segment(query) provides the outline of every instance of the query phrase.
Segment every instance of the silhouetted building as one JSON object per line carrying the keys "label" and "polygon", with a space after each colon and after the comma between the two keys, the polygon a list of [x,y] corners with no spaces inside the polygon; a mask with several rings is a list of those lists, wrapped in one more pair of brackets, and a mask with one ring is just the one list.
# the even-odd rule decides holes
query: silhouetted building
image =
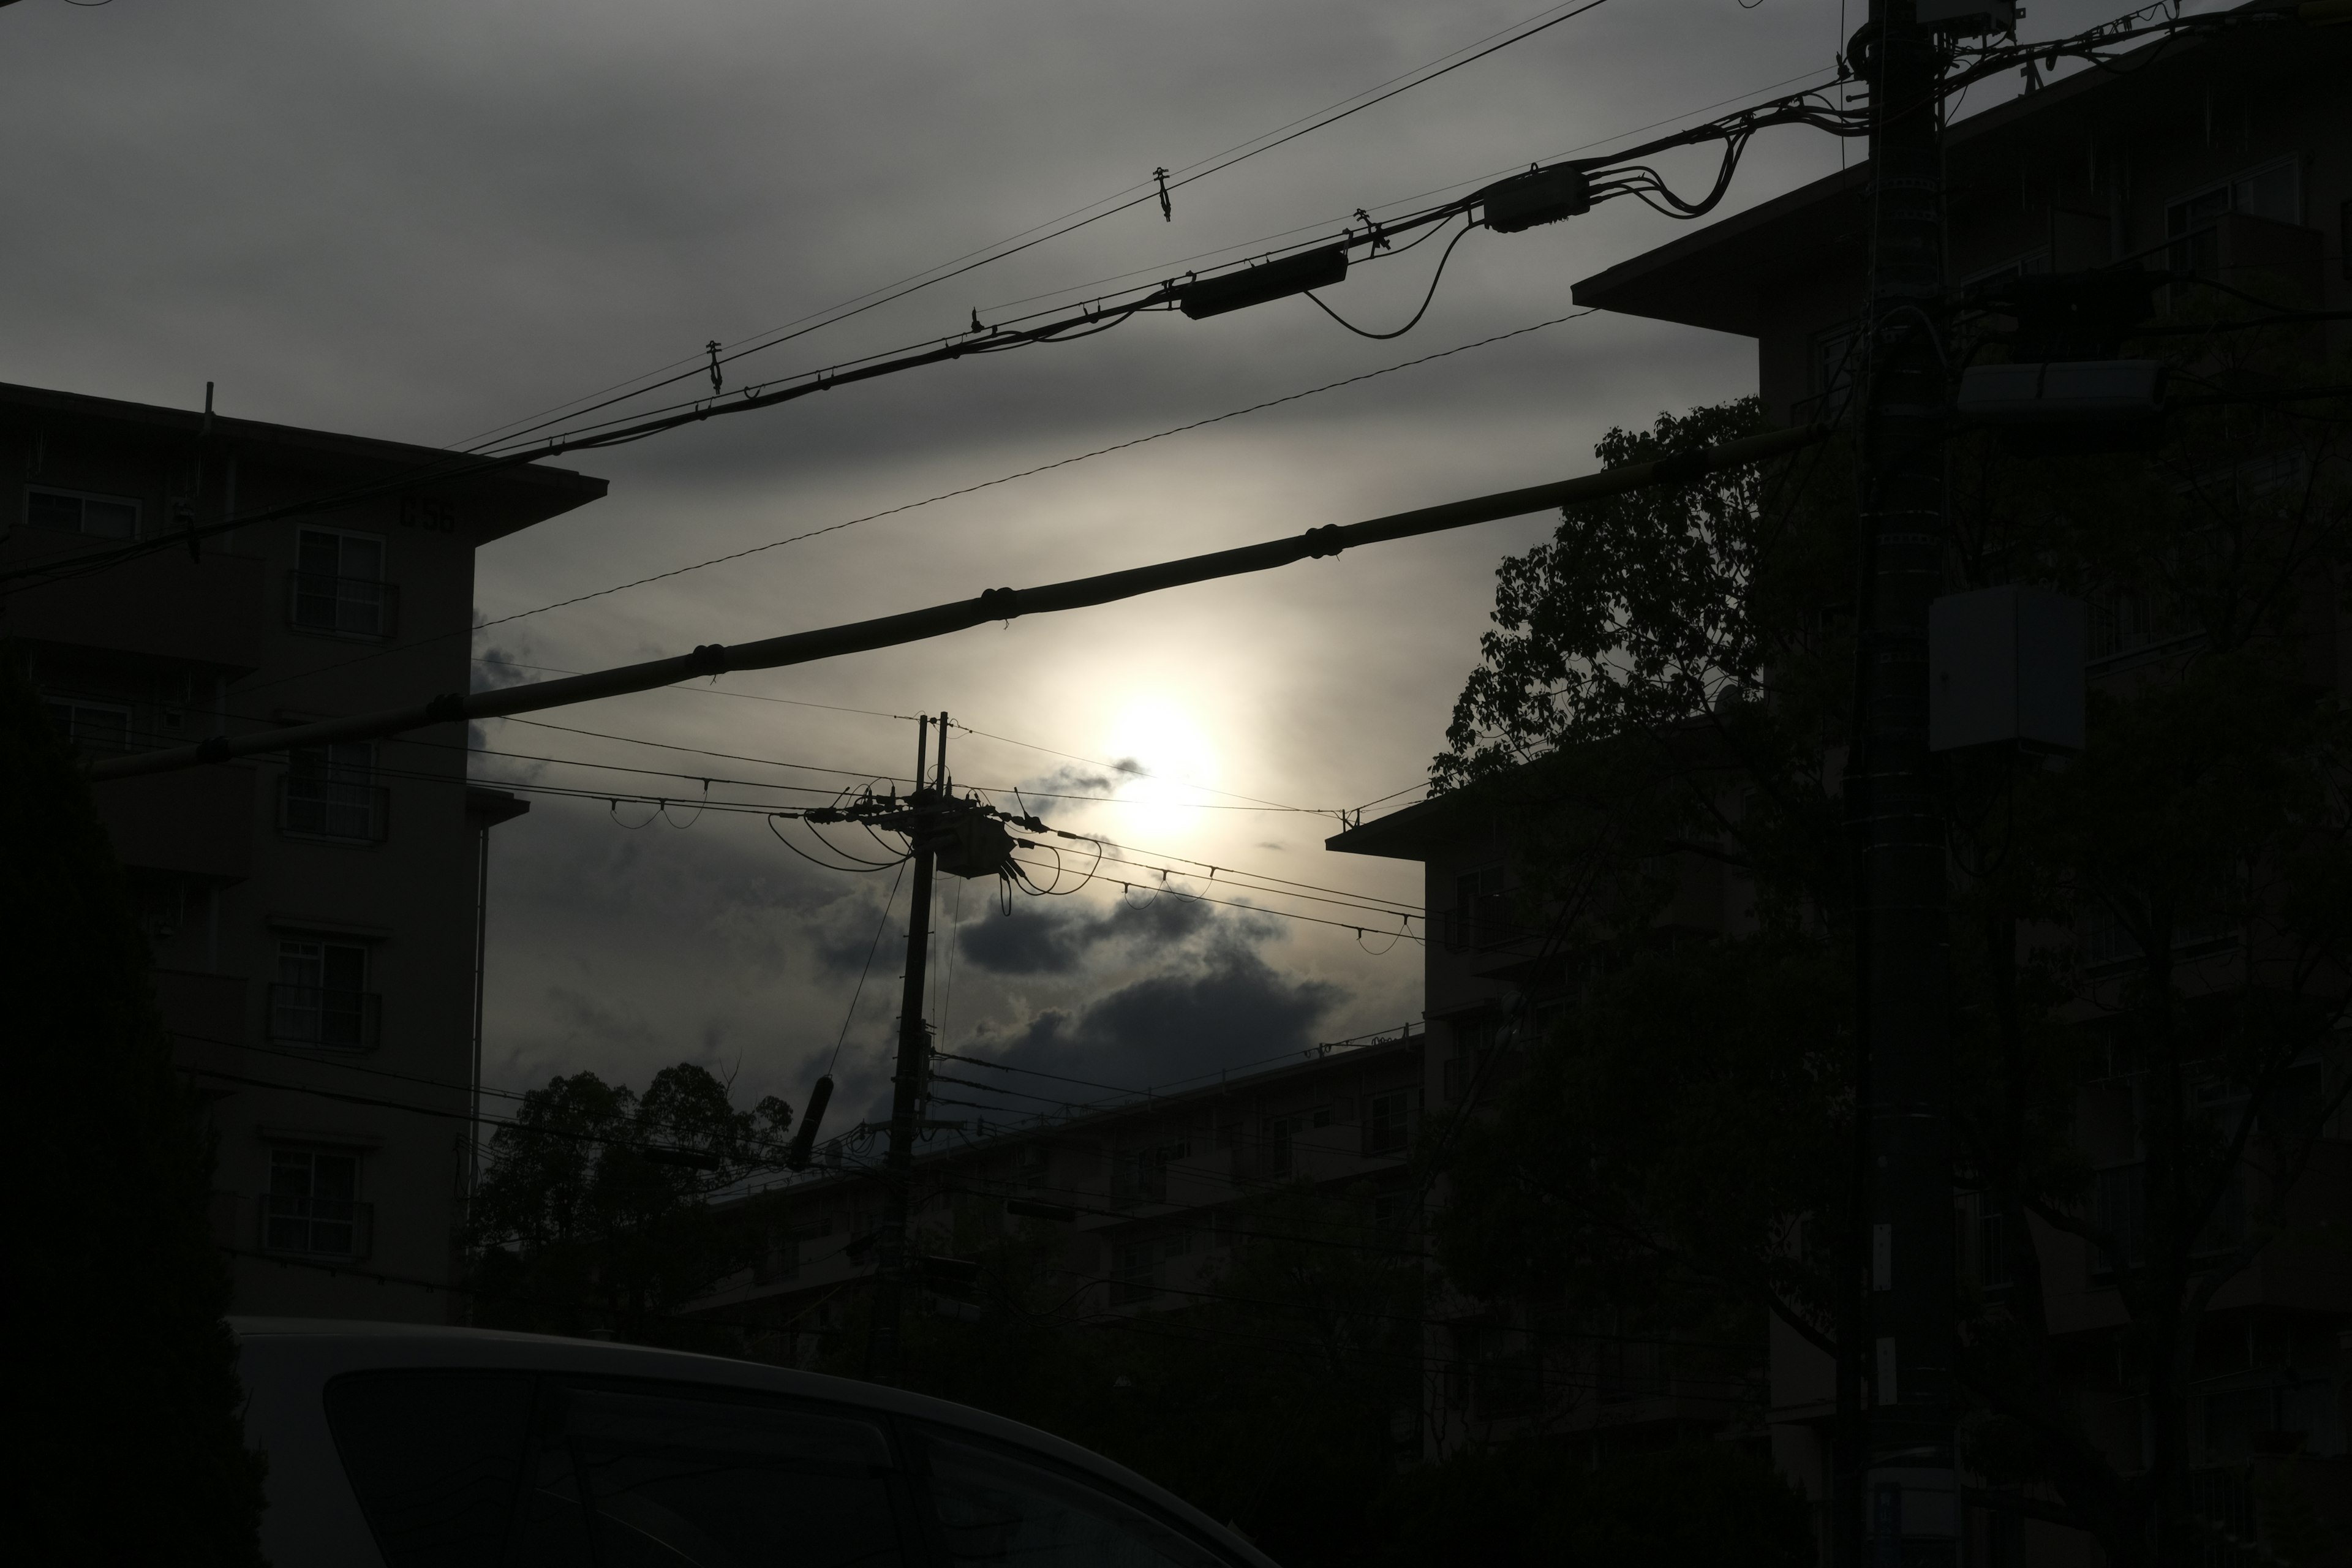
{"label": "silhouetted building", "polygon": [[[477,1073],[488,828],[527,809],[512,795],[467,784],[465,730],[450,724],[397,742],[349,743],[96,785],[96,801],[136,895],[177,1060],[209,1096],[219,1139],[215,1234],[234,1258],[236,1311],[426,1321],[452,1317],[453,1235],[473,1163],[468,1116]],[[475,549],[602,496],[603,480],[532,466],[450,479],[447,451],[26,387],[0,386],[0,458],[10,476],[0,564],[59,566],[149,542],[166,548],[8,593],[1,620],[60,727],[89,759],[398,704],[469,687]],[[372,494],[185,544],[173,538],[186,528],[366,488]]]}
{"label": "silhouetted building", "polygon": [[[2288,26],[2140,50],[2123,69],[2087,71],[1955,123],[1948,133],[1948,279],[1954,284],[2122,264],[2193,272],[2291,308],[2346,310],[2352,295],[2352,30]],[[1759,394],[1774,422],[1836,416],[1855,376],[1853,346],[1864,291],[1870,167],[1861,162],[1578,283],[1577,303],[1756,339]],[[2200,1516],[2242,1542],[2215,1545],[2210,1563],[2253,1561],[2256,1511],[2245,1480],[2250,1454],[2301,1452],[2323,1493],[2352,1489],[2344,1462],[2352,1374],[2352,1271],[2289,1237],[2221,1291],[2207,1320],[2189,1434]],[[2114,1280],[2087,1244],[2035,1221],[2028,1227],[2044,1279],[2048,1326],[2074,1364],[2117,1359],[2123,1313]],[[1833,1373],[1827,1356],[1775,1323],[1772,1361],[1773,1446],[1784,1470],[1818,1500],[1827,1474]],[[2141,1168],[2131,1107],[2144,1089],[2127,1063],[2082,1086],[2077,1123],[2082,1155],[2095,1170],[2103,1220],[2125,1212]],[[2089,675],[2095,688],[2194,644],[2194,628],[2158,624],[2140,604],[2095,605]],[[1970,1563],[2096,1562],[2089,1538],[2015,1509],[1969,1508]],[[2001,1222],[1959,1194],[1967,1286],[1998,1300],[2014,1283]],[[2352,1212],[2352,1128],[2339,1116],[2314,1163],[2302,1204],[2311,1219]],[[2089,1425],[2126,1471],[2139,1465],[2142,1424],[2121,1371]],[[2352,654],[2342,610],[2329,595],[2318,639],[2320,680],[2352,689]],[[2352,329],[2341,321],[2306,328],[2313,365],[2352,346]],[[2125,956],[2115,931],[2084,934],[2086,963]],[[1454,905],[1475,928],[1480,891],[1464,880]],[[2231,945],[2231,932],[2183,928],[2184,942]],[[2172,300],[2195,298],[2194,285],[2174,284]]]}
{"label": "silhouetted building", "polygon": [[[1752,1342],[1692,1342],[1689,1334],[1622,1314],[1569,1310],[1563,1302],[1474,1298],[1432,1270],[1424,1353],[1440,1373],[1425,1426],[1431,1458],[1466,1445],[1534,1436],[1588,1448],[1594,1458],[1683,1438],[1757,1436],[1764,1422],[1766,1342],[1759,1321]],[[1473,791],[1436,797],[1349,829],[1326,841],[1333,851],[1418,862],[1424,867],[1426,1046],[1421,1094],[1438,1118],[1475,1118],[1496,1108],[1520,1073],[1526,1044],[1551,1027],[1571,982],[1571,948],[1539,902],[1531,900],[1512,817],[1526,806]],[[1754,928],[1738,879],[1710,858],[1673,855],[1680,881],[1662,930],[1712,934]],[[1441,1180],[1430,1200],[1442,1207],[1449,1195]]]}

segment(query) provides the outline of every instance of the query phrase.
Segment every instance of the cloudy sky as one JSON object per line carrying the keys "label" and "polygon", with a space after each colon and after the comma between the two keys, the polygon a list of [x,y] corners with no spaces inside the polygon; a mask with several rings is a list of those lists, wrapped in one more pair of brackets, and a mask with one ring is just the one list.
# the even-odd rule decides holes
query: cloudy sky
{"label": "cloudy sky", "polygon": [[[403,4],[26,0],[0,11],[0,174],[11,235],[0,253],[0,379],[191,407],[209,379],[229,414],[452,447],[805,318],[1205,160],[1538,16],[1533,0],[840,1],[403,0]],[[951,1047],[1116,1086],[1160,1083],[1417,1017],[1420,952],[1385,915],[1258,891],[1212,906],[1206,864],[1378,900],[1420,900],[1416,868],[1325,853],[1335,813],[1421,782],[1486,623],[1496,562],[1545,530],[1530,519],[858,658],[609,701],[544,718],[627,741],[493,724],[485,743],[566,762],[482,761],[484,777],[696,795],[698,784],[583,768],[589,761],[738,780],[713,794],[783,804],[910,770],[916,710],[952,712],[959,783],[1041,794],[1046,818],[1161,868],[998,912],[993,889],[943,882],[938,1018]],[[1585,471],[1605,429],[1752,389],[1752,346],[1712,333],[1598,315],[481,633],[484,679],[534,679],[1150,561]],[[1571,282],[1685,231],[1631,201],[1565,225],[1465,241],[1421,325],[1391,342],[1360,339],[1297,299],[1202,322],[1150,314],[1097,340],[938,367],[572,460],[613,483],[608,500],[482,551],[476,600],[485,620],[927,498],[1570,314]],[[880,912],[892,876],[818,869],[759,817],[546,799],[496,837],[488,1079],[519,1085],[583,1067],[632,1081],[691,1058],[796,1102],[842,1038],[843,1117],[879,1092],[906,904]],[[1171,222],[1150,203],[738,363],[730,383],[809,370],[1158,276],[1471,188],[1496,174],[1824,77],[1849,21],[1837,0],[1615,0],[1427,85],[1177,191]],[[1434,246],[1353,277],[1327,298],[1373,331],[1402,322],[1428,286]],[[1837,167],[1832,139],[1788,129],[1754,143],[1727,212]],[[2122,5],[2038,0],[2030,36],[2054,35]],[[854,1016],[849,1005],[877,928],[883,945]],[[1686,184],[1712,169],[1696,153],[1665,164]]]}

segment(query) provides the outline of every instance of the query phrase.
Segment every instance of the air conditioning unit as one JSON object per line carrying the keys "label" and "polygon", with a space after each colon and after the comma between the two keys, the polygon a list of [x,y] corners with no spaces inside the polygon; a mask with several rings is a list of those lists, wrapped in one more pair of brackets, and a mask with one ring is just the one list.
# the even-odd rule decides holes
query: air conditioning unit
{"label": "air conditioning unit", "polygon": [[2084,743],[2088,611],[2083,602],[2038,585],[2009,584],[1937,598],[1929,604],[1929,750],[1939,752],[2002,743],[2044,753],[2081,752]]}

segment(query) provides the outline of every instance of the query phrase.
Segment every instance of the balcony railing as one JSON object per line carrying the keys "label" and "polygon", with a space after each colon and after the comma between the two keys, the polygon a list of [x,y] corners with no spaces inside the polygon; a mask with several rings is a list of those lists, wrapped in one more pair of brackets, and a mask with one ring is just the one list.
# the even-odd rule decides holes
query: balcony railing
{"label": "balcony railing", "polygon": [[281,832],[355,843],[383,843],[388,836],[388,788],[316,773],[292,773],[280,779],[278,820]]}
{"label": "balcony railing", "polygon": [[258,1197],[260,1250],[270,1253],[355,1259],[367,1258],[372,1250],[373,1204],[349,1199],[265,1194]]}
{"label": "balcony railing", "polygon": [[373,1049],[379,1044],[381,995],[374,993],[275,983],[269,987],[269,1036],[275,1042],[350,1049]]}
{"label": "balcony railing", "polygon": [[288,574],[288,623],[294,627],[357,638],[383,639],[392,637],[396,629],[398,594],[395,584],[375,580],[296,571]]}

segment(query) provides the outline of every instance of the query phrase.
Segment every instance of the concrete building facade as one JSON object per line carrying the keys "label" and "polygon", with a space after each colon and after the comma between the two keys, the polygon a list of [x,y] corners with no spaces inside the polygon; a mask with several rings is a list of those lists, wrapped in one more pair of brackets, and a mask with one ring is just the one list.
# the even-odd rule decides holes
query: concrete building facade
{"label": "concrete building facade", "polygon": [[[468,785],[464,729],[446,725],[404,741],[338,746],[96,784],[96,802],[132,886],[177,1063],[205,1092],[219,1135],[215,1233],[233,1260],[236,1311],[422,1321],[450,1318],[457,1226],[471,1172],[488,830],[526,809],[513,795]],[[387,706],[469,686],[475,549],[602,496],[603,480],[531,466],[454,479],[446,451],[26,387],[0,385],[0,566],[63,569],[10,584],[0,624],[58,725],[89,758]],[[191,527],[360,490],[358,498],[184,544],[173,537]],[[148,542],[166,546],[86,573],[74,564]]]}

